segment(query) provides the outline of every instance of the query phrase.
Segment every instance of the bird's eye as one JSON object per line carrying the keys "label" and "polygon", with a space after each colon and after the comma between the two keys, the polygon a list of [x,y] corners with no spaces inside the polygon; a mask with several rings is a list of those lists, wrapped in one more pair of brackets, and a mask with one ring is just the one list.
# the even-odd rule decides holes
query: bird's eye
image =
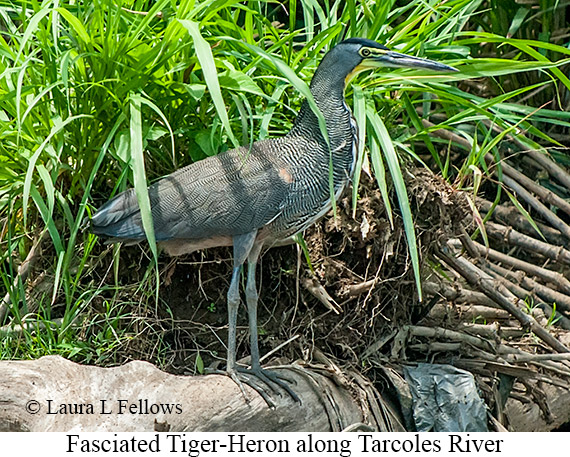
{"label": "bird's eye", "polygon": [[363,50],[362,48],[361,54],[363,57],[367,57],[370,56],[371,52],[369,49],[365,48]]}

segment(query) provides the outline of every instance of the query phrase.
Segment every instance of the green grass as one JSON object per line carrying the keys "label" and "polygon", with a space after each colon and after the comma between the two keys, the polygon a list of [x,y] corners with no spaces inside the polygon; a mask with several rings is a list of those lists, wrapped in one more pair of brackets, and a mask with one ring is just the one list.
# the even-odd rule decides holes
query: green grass
{"label": "green grass", "polygon": [[[462,70],[456,74],[439,75],[401,70],[388,70],[360,76],[346,91],[365,138],[359,162],[369,161],[392,221],[391,188],[397,191],[399,214],[403,218],[418,282],[419,260],[415,246],[413,213],[407,198],[402,169],[421,158],[450,181],[475,192],[487,169],[482,157],[488,152],[497,155],[507,133],[515,134],[528,148],[539,149],[558,144],[550,134],[570,126],[570,115],[561,109],[568,104],[570,83],[563,69],[569,62],[568,40],[561,31],[568,25],[561,2],[543,0],[540,12],[511,1],[454,0],[370,1],[292,1],[281,4],[265,1],[134,1],[50,2],[0,0],[0,277],[0,295],[9,292],[14,303],[5,322],[45,324],[44,329],[2,338],[2,357],[33,357],[56,352],[80,360],[111,364],[116,348],[135,334],[131,315],[113,297],[119,294],[120,249],[101,251],[92,235],[80,229],[84,218],[112,195],[134,185],[145,213],[144,224],[149,240],[153,240],[145,184],[182,166],[240,144],[287,133],[304,96],[309,96],[307,85],[324,51],[348,36],[369,37],[404,52],[443,61]],[[18,267],[44,228],[49,234],[41,264],[50,279],[50,289],[30,304],[24,286],[11,288]],[[475,144],[457,164],[439,152],[451,146],[429,135],[431,130],[447,128]],[[114,255],[112,285],[100,282],[98,255]],[[149,266],[140,294],[154,307],[157,278]],[[431,120],[436,127],[424,129],[421,119]],[[353,205],[358,205],[358,186],[353,187]],[[499,135],[489,125],[500,127]],[[59,317],[62,323],[48,324]]]}

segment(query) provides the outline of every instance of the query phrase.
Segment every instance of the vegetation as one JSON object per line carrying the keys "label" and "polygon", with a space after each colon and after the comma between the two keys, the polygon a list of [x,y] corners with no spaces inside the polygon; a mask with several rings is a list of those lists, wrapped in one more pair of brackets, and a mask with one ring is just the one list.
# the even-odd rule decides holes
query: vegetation
{"label": "vegetation", "polygon": [[[356,36],[373,39],[406,53],[443,61],[460,69],[458,74],[437,75],[392,69],[358,77],[346,91],[362,134],[360,163],[372,170],[389,212],[391,207],[404,218],[413,254],[413,217],[407,200],[404,168],[410,164],[429,166],[457,189],[468,190],[474,196],[483,188],[498,203],[504,195],[501,170],[494,179],[485,158],[488,153],[498,159],[506,137],[515,137],[518,151],[556,148],[552,155],[563,165],[570,161],[561,148],[569,122],[570,82],[564,70],[569,62],[567,2],[551,0],[520,3],[510,0],[314,1],[224,1],[120,0],[70,1],[0,0],[0,297],[7,293],[7,313],[2,318],[0,358],[29,358],[56,353],[85,363],[112,364],[141,354],[118,350],[145,331],[156,336],[144,356],[166,366],[169,362],[162,324],[152,311],[159,301],[156,270],[152,260],[141,274],[132,272],[140,260],[120,247],[105,247],[81,225],[111,195],[135,185],[143,208],[149,205],[144,189],[147,183],[184,165],[241,144],[287,132],[304,97],[309,96],[307,85],[324,51],[345,38]],[[34,248],[41,249],[40,269],[27,284],[18,269]],[[467,141],[462,145],[433,134],[442,128]],[[389,200],[393,187],[397,191],[400,210]],[[357,208],[359,187],[353,186],[352,205]],[[204,369],[200,353],[196,354],[196,372]],[[157,260],[155,249],[147,257]]]}

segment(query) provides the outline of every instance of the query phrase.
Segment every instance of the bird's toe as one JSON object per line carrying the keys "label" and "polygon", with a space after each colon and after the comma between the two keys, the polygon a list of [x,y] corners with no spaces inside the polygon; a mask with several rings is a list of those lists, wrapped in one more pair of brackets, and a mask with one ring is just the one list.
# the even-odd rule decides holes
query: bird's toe
{"label": "bird's toe", "polygon": [[249,369],[241,368],[237,368],[238,372],[251,377],[248,379],[256,378],[264,385],[270,388],[273,394],[281,395],[281,390],[285,391],[296,403],[301,403],[300,399],[290,386],[289,384],[294,384],[294,381],[291,380],[273,370],[265,369],[259,367]]}

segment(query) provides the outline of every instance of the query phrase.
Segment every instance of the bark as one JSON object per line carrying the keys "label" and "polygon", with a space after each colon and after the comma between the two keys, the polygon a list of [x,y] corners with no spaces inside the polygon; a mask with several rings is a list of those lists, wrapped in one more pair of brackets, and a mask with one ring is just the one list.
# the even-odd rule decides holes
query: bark
{"label": "bark", "polygon": [[570,422],[570,409],[567,407],[570,402],[570,391],[566,388],[559,387],[552,385],[543,384],[541,388],[543,399],[543,409],[536,403],[517,400],[514,395],[506,402],[505,413],[508,417],[509,425],[509,430],[518,431],[526,431],[543,432],[552,431],[561,426]]}

